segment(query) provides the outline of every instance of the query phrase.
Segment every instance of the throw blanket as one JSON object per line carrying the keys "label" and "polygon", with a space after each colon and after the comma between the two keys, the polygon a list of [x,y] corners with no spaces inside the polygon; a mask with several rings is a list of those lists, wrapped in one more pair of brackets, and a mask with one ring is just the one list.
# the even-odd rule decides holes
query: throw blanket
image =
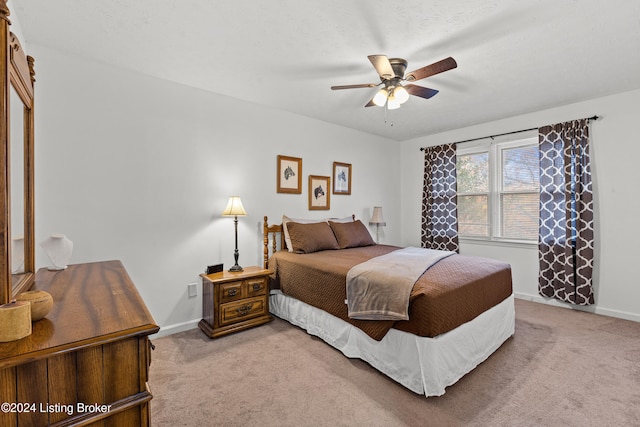
{"label": "throw blanket", "polygon": [[348,271],[346,285],[348,312],[349,318],[363,320],[409,320],[408,310],[411,292],[415,283],[426,270],[442,259],[454,254],[454,252],[410,247],[396,250],[385,255],[379,256],[354,266]]}

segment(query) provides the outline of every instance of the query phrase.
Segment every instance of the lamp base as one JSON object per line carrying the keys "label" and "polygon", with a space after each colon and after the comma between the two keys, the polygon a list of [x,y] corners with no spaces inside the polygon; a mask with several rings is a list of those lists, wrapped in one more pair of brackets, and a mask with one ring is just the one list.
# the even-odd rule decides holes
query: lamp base
{"label": "lamp base", "polygon": [[232,272],[240,272],[244,271],[242,267],[237,264],[234,265],[227,271]]}

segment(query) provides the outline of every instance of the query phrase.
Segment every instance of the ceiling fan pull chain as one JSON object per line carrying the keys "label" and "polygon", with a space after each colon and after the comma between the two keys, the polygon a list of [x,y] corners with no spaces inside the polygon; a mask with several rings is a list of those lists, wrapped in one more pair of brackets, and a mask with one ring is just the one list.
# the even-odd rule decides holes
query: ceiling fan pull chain
{"label": "ceiling fan pull chain", "polygon": [[[388,103],[385,103],[384,108],[384,123],[387,124],[388,122],[387,117],[390,113],[388,112],[389,110],[387,106]],[[390,127],[393,127],[394,125],[394,124],[391,120],[389,123]]]}

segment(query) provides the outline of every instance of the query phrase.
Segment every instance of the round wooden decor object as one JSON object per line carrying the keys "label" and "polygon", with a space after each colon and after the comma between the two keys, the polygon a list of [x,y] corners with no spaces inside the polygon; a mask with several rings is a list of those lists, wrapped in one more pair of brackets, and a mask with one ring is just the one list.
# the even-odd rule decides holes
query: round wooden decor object
{"label": "round wooden decor object", "polygon": [[16,301],[11,303],[0,305],[0,326],[0,342],[7,342],[17,340],[26,337],[32,333],[32,328],[30,310],[30,303],[22,301]]}
{"label": "round wooden decor object", "polygon": [[21,301],[30,302],[31,306],[31,321],[36,321],[45,317],[51,309],[53,305],[53,297],[47,292],[39,290],[34,290],[21,293],[16,298],[17,301]]}

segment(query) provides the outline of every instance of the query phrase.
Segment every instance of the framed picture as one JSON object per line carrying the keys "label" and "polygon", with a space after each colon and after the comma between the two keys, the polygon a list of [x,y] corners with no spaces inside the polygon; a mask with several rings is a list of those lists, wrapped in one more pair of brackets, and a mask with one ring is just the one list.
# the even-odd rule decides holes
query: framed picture
{"label": "framed picture", "polygon": [[309,203],[308,201],[309,210],[330,210],[330,177],[326,176],[321,176],[309,175]]}
{"label": "framed picture", "polygon": [[300,158],[278,155],[277,158],[277,193],[283,193],[302,194],[302,159]]}
{"label": "framed picture", "polygon": [[352,165],[347,163],[333,162],[333,194],[351,195],[351,175]]}

